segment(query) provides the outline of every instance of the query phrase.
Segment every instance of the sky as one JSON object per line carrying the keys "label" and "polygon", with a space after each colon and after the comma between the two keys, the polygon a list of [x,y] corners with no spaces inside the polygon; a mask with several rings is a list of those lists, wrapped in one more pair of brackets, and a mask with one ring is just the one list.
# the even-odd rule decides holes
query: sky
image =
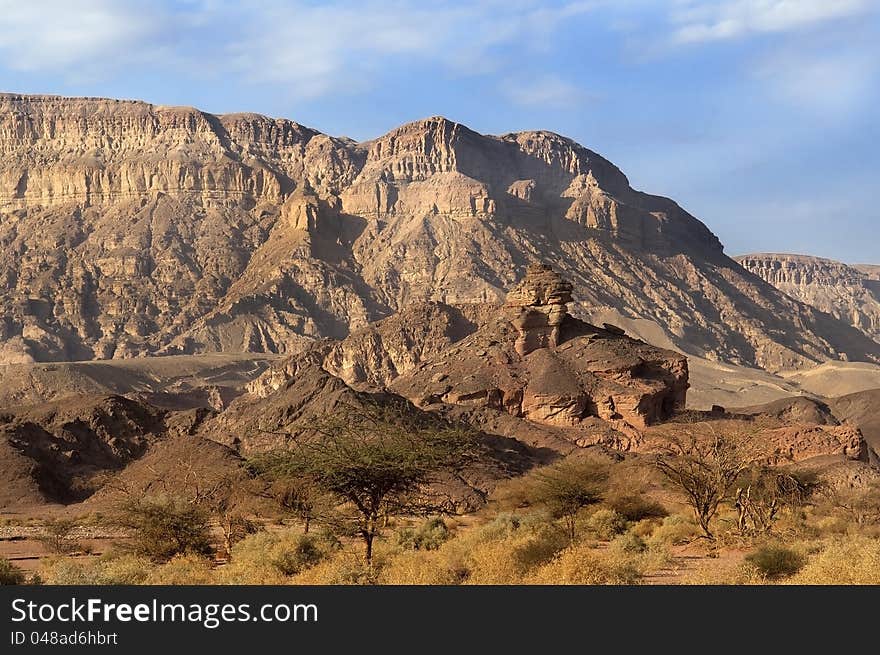
{"label": "sky", "polygon": [[416,119],[439,114],[487,134],[544,128],[570,137],[619,165],[635,188],[672,198],[712,228],[732,255],[753,252],[798,252],[854,263],[880,263],[880,202],[880,0],[599,0],[544,2],[529,0],[424,1],[390,0],[374,1],[122,0],[0,0],[0,87],[1,91],[141,99],[158,104],[194,106],[213,113],[249,111],[287,118],[334,135],[367,140]]}

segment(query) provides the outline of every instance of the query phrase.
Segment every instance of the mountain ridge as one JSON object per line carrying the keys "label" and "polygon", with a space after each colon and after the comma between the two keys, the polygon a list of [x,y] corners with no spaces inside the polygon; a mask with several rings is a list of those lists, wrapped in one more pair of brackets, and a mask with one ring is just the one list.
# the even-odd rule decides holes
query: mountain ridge
{"label": "mountain ridge", "polygon": [[343,337],[414,302],[499,303],[530,262],[550,263],[582,290],[571,311],[583,319],[610,312],[655,323],[684,353],[779,371],[835,359],[880,361],[880,345],[849,326],[784,295],[729,260],[715,234],[672,200],[632,189],[622,171],[606,159],[566,137],[542,130],[488,137],[440,116],[414,121],[364,143],[330,136],[294,122],[248,113],[214,115],[191,108],[166,108],[141,102],[0,94],[0,277],[6,288],[0,300],[6,318],[0,325],[0,361],[49,361],[213,352],[295,352],[314,339]]}
{"label": "mountain ridge", "polygon": [[850,265],[830,259],[800,254],[770,253],[754,253],[733,258],[743,266],[780,290],[797,299],[852,325],[873,339],[880,340],[880,278],[873,272],[880,267],[865,265]]}

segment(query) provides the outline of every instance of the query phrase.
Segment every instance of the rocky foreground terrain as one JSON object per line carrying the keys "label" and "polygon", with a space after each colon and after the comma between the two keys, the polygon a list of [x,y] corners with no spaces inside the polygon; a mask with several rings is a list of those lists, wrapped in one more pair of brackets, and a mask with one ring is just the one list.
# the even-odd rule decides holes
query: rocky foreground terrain
{"label": "rocky foreground terrain", "polygon": [[589,321],[610,313],[650,325],[679,350],[708,359],[778,370],[839,359],[880,361],[880,346],[869,334],[780,292],[727,257],[709,229],[671,200],[633,190],[622,172],[599,155],[562,136],[543,131],[486,136],[438,116],[408,124],[366,143],[331,137],[289,121],[250,114],[213,115],[191,108],[153,106],[143,102],[12,95],[0,95],[0,362],[15,363],[123,358],[145,355],[223,352],[296,353],[318,338],[340,338],[418,302],[436,301],[452,305],[501,301],[533,260],[551,264],[576,288],[570,314]]}
{"label": "rocky foreground terrain", "polygon": [[852,325],[874,340],[880,340],[880,266],[852,266],[831,260],[803,255],[775,254],[750,254],[735,258],[742,266],[790,296],[797,299]]}

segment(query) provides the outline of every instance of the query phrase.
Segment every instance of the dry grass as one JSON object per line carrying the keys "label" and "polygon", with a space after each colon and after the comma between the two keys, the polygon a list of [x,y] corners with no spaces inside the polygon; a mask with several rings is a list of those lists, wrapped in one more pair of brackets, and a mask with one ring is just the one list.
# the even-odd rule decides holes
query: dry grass
{"label": "dry grass", "polygon": [[871,585],[880,584],[880,541],[874,538],[859,535],[833,539],[818,552],[809,557],[805,566],[795,575],[788,580],[791,584],[814,585]]}

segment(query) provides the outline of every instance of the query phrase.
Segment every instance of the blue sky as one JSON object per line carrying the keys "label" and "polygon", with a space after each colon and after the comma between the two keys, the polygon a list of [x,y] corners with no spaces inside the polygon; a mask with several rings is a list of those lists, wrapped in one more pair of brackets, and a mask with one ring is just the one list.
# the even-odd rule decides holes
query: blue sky
{"label": "blue sky", "polygon": [[878,193],[880,177],[880,0],[651,0],[418,2],[397,0],[349,2],[179,0],[144,2],[121,0],[0,0],[0,89],[7,91],[138,98],[159,104],[186,104],[212,112],[251,111],[289,118],[332,134],[367,140],[407,121],[439,113],[487,134],[542,128],[565,134],[612,160],[628,175],[634,187],[674,198],[718,233],[730,255],[758,251],[804,252],[851,262],[880,262]]}

